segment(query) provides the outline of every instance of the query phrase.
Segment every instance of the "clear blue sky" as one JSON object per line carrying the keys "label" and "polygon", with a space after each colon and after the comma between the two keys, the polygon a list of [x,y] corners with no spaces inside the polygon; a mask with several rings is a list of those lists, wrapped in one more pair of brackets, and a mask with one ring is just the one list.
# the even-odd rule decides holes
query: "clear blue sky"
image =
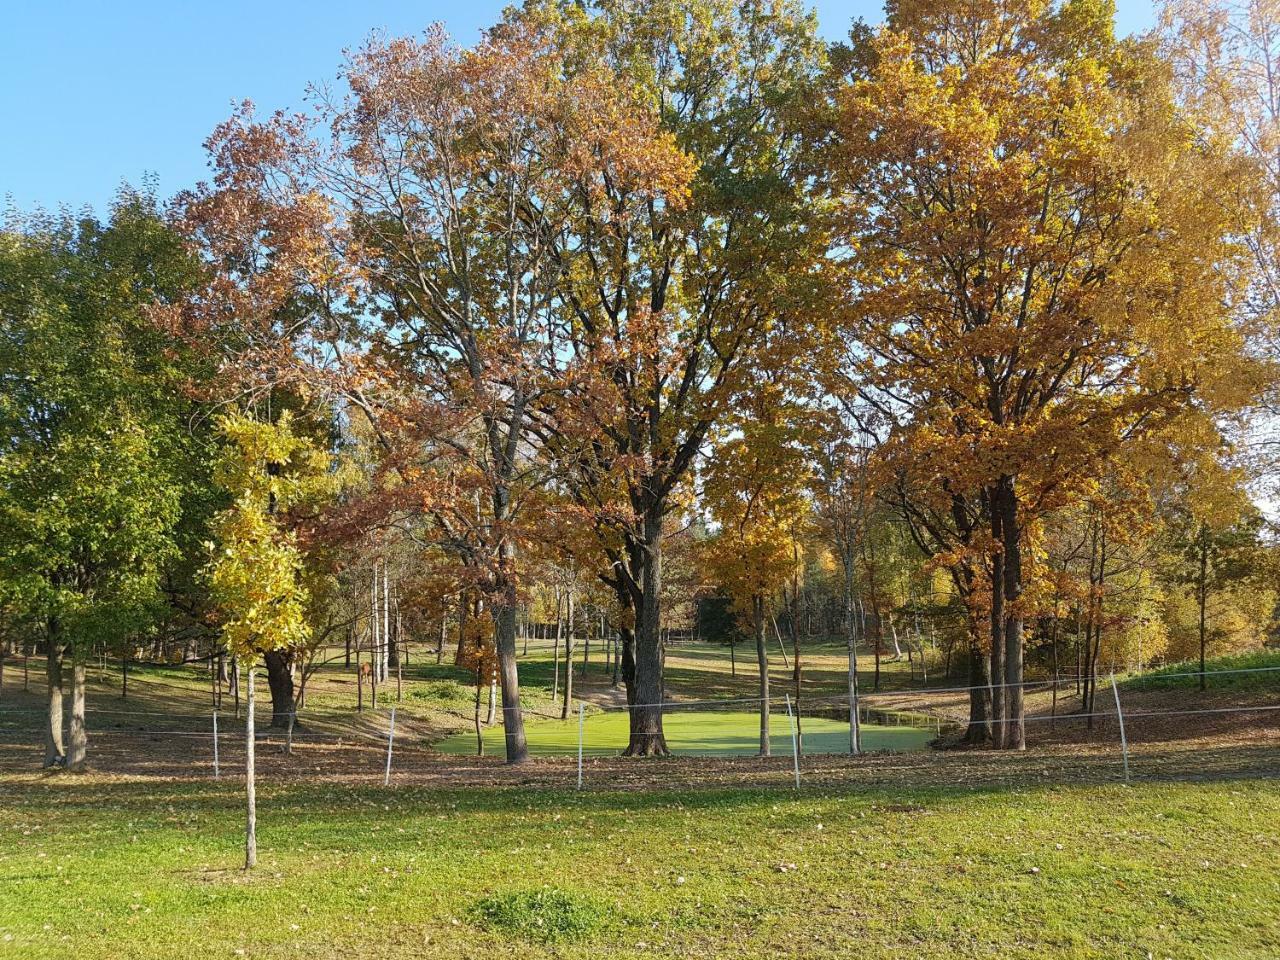
{"label": "clear blue sky", "polygon": [[[21,208],[91,205],[101,211],[122,181],[137,183],[146,175],[156,177],[161,194],[166,196],[202,178],[206,171],[202,142],[235,102],[248,97],[264,110],[300,107],[305,84],[334,76],[344,47],[355,46],[375,27],[397,34],[418,33],[433,21],[444,21],[452,35],[467,43],[505,7],[505,0],[254,0],[13,0],[3,12],[0,47],[0,206],[9,199]],[[878,22],[882,13],[881,0],[817,0],[823,34],[833,39],[843,36],[854,16]],[[1153,17],[1151,0],[1119,0],[1119,27],[1123,33],[1148,27]]]}

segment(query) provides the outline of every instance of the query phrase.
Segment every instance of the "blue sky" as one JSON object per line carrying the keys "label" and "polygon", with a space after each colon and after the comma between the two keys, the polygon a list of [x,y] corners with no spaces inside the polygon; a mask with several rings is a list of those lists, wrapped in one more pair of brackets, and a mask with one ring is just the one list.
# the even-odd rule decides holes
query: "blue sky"
{"label": "blue sky", "polygon": [[[334,76],[344,47],[356,45],[375,27],[399,34],[415,33],[439,20],[461,41],[474,41],[479,29],[497,18],[505,0],[346,0],[203,0],[28,0],[7,5],[0,34],[0,198],[21,207],[105,207],[122,181],[136,183],[151,175],[165,197],[203,177],[206,170],[202,141],[238,100],[249,98],[265,110],[300,106],[305,84]],[[843,36],[852,18],[881,19],[881,0],[820,0],[816,3],[824,35],[833,39]],[[1153,17],[1151,0],[1118,0],[1120,30],[1126,32],[1150,26]]]}

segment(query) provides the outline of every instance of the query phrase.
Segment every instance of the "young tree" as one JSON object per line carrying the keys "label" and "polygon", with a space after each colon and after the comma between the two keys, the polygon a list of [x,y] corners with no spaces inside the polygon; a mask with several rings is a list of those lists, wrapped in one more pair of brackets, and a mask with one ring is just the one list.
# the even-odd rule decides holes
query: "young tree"
{"label": "young tree", "polygon": [[206,569],[211,597],[219,613],[224,642],[233,657],[247,670],[246,727],[246,870],[256,866],[255,705],[255,670],[259,658],[304,646],[311,629],[305,616],[309,597],[303,581],[304,559],[293,532],[283,522],[282,513],[311,499],[331,482],[327,457],[293,429],[293,418],[286,410],[274,424],[242,414],[224,415],[219,424],[226,441],[214,477],[232,503],[214,518],[212,556]]}
{"label": "young tree", "polygon": [[813,508],[808,498],[807,435],[814,427],[805,409],[776,381],[765,381],[749,397],[745,397],[737,417],[723,425],[721,435],[714,438],[708,459],[702,500],[720,530],[706,551],[706,560],[717,584],[731,597],[738,616],[751,630],[755,643],[759,676],[760,756],[770,756],[770,698],[767,623],[771,603],[795,573],[801,533]]}

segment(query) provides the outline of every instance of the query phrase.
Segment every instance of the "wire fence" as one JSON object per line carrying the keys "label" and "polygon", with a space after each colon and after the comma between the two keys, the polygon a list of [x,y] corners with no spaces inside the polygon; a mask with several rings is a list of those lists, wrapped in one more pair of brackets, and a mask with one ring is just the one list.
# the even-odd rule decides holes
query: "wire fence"
{"label": "wire fence", "polygon": [[[1272,690],[1250,690],[1247,703],[1234,696],[1229,683],[1210,700],[1195,702],[1173,682],[1201,678],[1200,671],[1155,674],[1124,688],[1112,678],[1100,678],[1091,709],[1077,702],[1074,681],[1035,679],[1019,684],[1029,705],[1025,718],[969,721],[970,700],[1014,685],[928,687],[858,692],[856,712],[848,695],[820,695],[675,699],[653,704],[579,700],[567,711],[521,710],[535,767],[503,768],[503,711],[489,724],[456,711],[416,712],[394,703],[361,709],[321,706],[282,716],[263,709],[254,727],[264,776],[346,778],[396,783],[541,782],[574,788],[711,782],[798,786],[862,780],[909,784],[926,774],[939,782],[1016,780],[1038,777],[1122,779],[1194,776],[1280,776],[1280,699]],[[243,717],[197,702],[194,688],[131,677],[130,682],[179,689],[190,702],[167,710],[90,700],[83,712],[93,768],[110,772],[220,778],[240,774],[248,732]],[[39,766],[43,705],[15,699],[14,678],[6,676],[0,692],[0,770],[32,770]],[[682,764],[647,764],[621,757],[632,743],[631,714],[659,714],[666,746]],[[962,746],[975,729],[1024,731],[1029,751],[935,749],[938,745]],[[1280,666],[1207,671],[1212,684],[1253,675],[1280,674]]]}

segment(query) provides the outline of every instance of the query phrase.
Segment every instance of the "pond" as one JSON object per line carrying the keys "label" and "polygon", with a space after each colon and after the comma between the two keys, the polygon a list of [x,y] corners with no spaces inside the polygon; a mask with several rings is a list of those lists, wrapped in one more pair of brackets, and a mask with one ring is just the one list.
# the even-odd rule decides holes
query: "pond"
{"label": "pond", "polygon": [[[669,747],[675,754],[690,756],[737,756],[757,754],[759,743],[759,714],[748,711],[695,711],[672,708],[664,717],[664,729]],[[628,715],[622,711],[587,714],[584,733],[584,754],[590,756],[613,756],[621,753],[628,741]],[[537,719],[527,722],[525,730],[531,756],[577,755],[578,723],[576,716],[566,721]],[[864,751],[909,751],[925,749],[937,732],[931,727],[863,723],[861,730]],[[844,720],[807,716],[802,721],[805,754],[848,753],[848,725]],[[771,714],[771,748],[774,755],[788,755],[791,750],[790,726],[785,712]],[[454,734],[435,745],[444,753],[474,755],[477,746],[474,731]],[[504,748],[502,727],[496,725],[484,730],[485,755],[501,755]]]}

